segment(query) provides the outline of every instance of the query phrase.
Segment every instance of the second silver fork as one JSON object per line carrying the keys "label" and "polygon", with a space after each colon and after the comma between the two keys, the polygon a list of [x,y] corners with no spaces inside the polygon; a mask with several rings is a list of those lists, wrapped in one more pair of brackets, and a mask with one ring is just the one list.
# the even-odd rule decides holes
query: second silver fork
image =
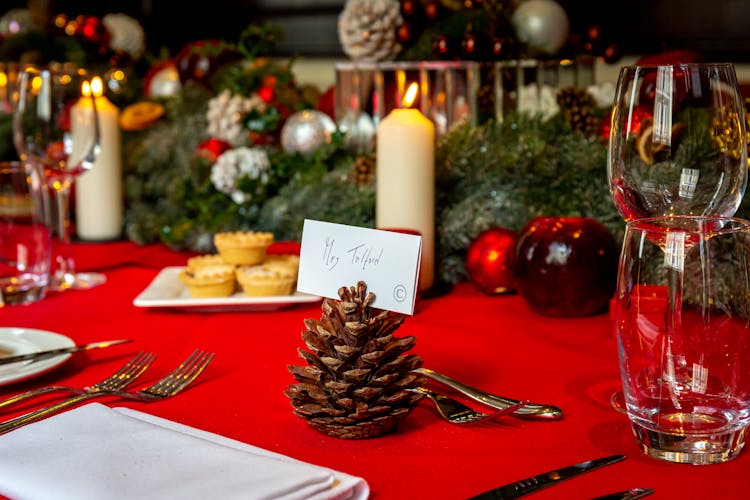
{"label": "second silver fork", "polygon": [[115,396],[120,398],[148,402],[158,401],[175,395],[183,390],[201,374],[213,358],[214,354],[200,350],[196,350],[170,373],[150,386],[135,392],[126,392],[122,390],[102,390],[80,394],[50,406],[45,407],[6,421],[0,424],[0,435],[17,428],[51,416],[65,409],[76,405],[87,400],[102,396]]}
{"label": "second silver fork", "polygon": [[497,411],[492,413],[485,413],[477,411],[450,397],[435,392],[423,387],[418,387],[410,389],[410,391],[422,394],[431,400],[435,405],[440,415],[444,417],[448,422],[456,424],[470,424],[492,419],[507,414],[511,413],[519,408],[523,407],[524,403],[519,403]]}
{"label": "second silver fork", "polygon": [[108,377],[90,386],[82,388],[78,388],[69,386],[57,385],[44,387],[15,395],[4,400],[0,401],[0,409],[6,408],[40,395],[56,392],[66,392],[76,394],[81,394],[89,392],[124,389],[133,382],[149,368],[156,358],[156,354],[149,352],[139,352],[137,355],[118,370]]}
{"label": "second silver fork", "polygon": [[[451,377],[427,368],[417,368],[412,371],[426,376],[451,388],[481,403],[497,409],[502,410],[520,403],[520,401],[496,395],[467,385],[451,378]],[[522,407],[518,408],[512,412],[512,416],[520,418],[540,420],[558,420],[563,418],[563,411],[556,406],[539,404],[530,402],[526,402]]]}

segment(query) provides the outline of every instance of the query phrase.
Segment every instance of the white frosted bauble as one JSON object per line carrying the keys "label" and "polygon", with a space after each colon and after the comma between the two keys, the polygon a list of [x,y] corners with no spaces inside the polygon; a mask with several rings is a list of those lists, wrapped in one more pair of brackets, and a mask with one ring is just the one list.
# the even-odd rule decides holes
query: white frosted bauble
{"label": "white frosted bauble", "polygon": [[171,97],[177,94],[180,90],[182,85],[180,80],[178,71],[176,66],[172,65],[167,65],[154,73],[146,89],[147,96],[151,98],[164,97]]}
{"label": "white frosted bauble", "polygon": [[332,119],[325,113],[315,110],[304,110],[295,113],[288,118],[281,130],[281,143],[282,147],[285,152],[297,152],[305,156],[310,156],[322,145],[330,142],[332,133],[336,130],[336,126]]}
{"label": "white frosted bauble", "polygon": [[562,6],[553,0],[523,0],[512,14],[511,20],[519,40],[527,45],[534,52],[553,55],[559,51],[566,43],[570,28],[568,16]]}

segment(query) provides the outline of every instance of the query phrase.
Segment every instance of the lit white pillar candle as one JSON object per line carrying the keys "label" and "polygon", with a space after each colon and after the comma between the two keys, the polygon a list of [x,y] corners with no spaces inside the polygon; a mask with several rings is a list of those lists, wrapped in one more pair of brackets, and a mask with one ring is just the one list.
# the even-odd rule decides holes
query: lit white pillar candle
{"label": "lit white pillar candle", "polygon": [[[422,236],[422,254],[420,274],[420,290],[429,289],[434,283],[435,197],[435,175],[434,168],[435,126],[418,109],[397,108],[382,120],[377,129],[376,200],[376,228],[400,228],[418,231]],[[408,92],[404,102],[410,103],[417,89],[415,85],[412,92]]]}
{"label": "lit white pillar candle", "polygon": [[[76,232],[79,238],[85,240],[109,240],[121,237],[123,227],[123,206],[121,141],[119,123],[119,109],[102,94],[101,80],[97,77],[92,80],[92,91],[95,97],[100,130],[100,152],[91,170],[80,175],[75,182]],[[89,129],[84,126],[92,116],[92,103],[90,99],[81,99],[71,108],[71,122],[73,143],[85,140],[84,135],[90,134]]]}

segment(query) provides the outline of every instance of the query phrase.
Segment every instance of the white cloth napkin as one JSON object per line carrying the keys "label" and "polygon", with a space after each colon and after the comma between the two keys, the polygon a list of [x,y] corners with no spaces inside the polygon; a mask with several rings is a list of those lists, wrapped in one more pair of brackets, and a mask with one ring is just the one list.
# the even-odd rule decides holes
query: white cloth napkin
{"label": "white cloth napkin", "polygon": [[0,436],[0,494],[15,499],[77,499],[208,499],[367,499],[370,488],[364,479],[303,462],[215,434],[126,408],[113,408],[97,403],[90,403]]}

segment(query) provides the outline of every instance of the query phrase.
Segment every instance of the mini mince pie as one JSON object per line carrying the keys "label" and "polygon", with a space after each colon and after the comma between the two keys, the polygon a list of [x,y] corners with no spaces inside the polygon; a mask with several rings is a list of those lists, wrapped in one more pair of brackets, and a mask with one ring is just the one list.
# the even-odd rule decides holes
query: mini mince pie
{"label": "mini mince pie", "polygon": [[179,280],[187,287],[190,297],[195,298],[226,297],[234,294],[236,286],[235,275],[235,266],[228,264],[216,264],[198,267],[193,269],[187,268],[183,269],[179,274]]}
{"label": "mini mince pie", "polygon": [[266,250],[274,241],[273,233],[267,232],[237,231],[235,232],[228,232],[216,233],[214,236],[214,244],[219,254],[225,262],[239,266],[255,265],[263,262],[266,256]]}

